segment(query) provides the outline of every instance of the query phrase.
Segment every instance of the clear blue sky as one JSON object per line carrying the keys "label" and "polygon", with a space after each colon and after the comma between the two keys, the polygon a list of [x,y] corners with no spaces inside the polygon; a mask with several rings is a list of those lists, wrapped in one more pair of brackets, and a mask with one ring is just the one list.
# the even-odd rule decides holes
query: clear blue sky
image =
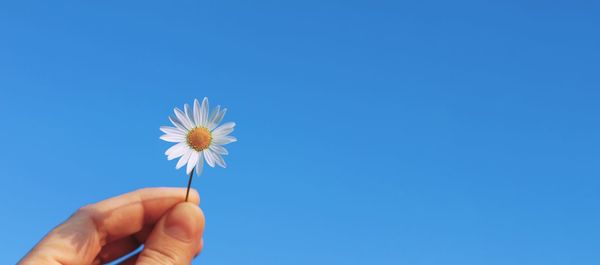
{"label": "clear blue sky", "polygon": [[200,192],[207,222],[205,250],[194,264],[458,264],[599,264],[600,236],[600,7],[592,1],[425,1],[402,3],[375,1],[180,1],[167,3],[163,1],[5,1],[0,4],[0,132],[3,151],[0,155],[1,264],[13,264],[41,237],[80,206],[145,186],[185,186],[187,179],[163,153],[170,145],[160,140],[160,125],[167,125],[172,108],[204,96],[230,109],[225,121],[235,121],[238,142],[231,145],[227,169],[209,169],[193,183]]}

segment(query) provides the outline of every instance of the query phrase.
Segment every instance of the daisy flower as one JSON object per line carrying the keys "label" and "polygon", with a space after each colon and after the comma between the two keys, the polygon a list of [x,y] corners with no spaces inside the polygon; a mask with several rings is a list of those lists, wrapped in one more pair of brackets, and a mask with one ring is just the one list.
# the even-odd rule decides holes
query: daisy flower
{"label": "daisy flower", "polygon": [[196,174],[200,175],[203,169],[204,159],[211,168],[217,165],[225,168],[226,164],[222,156],[228,154],[228,151],[222,146],[237,141],[235,137],[229,135],[234,129],[236,123],[228,122],[218,126],[225,114],[227,109],[217,106],[209,114],[209,105],[208,100],[205,96],[201,104],[195,98],[192,110],[188,104],[185,104],[183,111],[178,108],[174,109],[175,116],[168,117],[175,127],[167,126],[161,126],[160,130],[165,133],[159,138],[165,141],[176,143],[165,152],[169,160],[180,158],[175,169],[179,169],[187,164],[186,173],[189,174],[195,169]]}

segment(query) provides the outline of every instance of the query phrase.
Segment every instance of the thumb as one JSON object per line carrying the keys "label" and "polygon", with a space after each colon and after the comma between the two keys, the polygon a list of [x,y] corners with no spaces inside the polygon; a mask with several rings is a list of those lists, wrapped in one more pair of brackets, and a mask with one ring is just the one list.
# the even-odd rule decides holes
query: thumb
{"label": "thumb", "polygon": [[200,248],[201,240],[204,227],[204,215],[198,206],[192,203],[187,202],[178,204],[169,212],[160,219],[147,239],[143,250],[139,255],[136,264],[143,265],[165,264],[172,265],[178,265],[189,264]]}

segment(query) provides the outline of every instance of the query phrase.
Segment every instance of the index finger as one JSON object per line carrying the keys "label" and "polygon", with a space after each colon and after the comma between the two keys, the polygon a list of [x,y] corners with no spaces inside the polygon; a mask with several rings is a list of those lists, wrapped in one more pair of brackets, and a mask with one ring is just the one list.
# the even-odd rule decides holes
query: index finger
{"label": "index finger", "polygon": [[[138,232],[146,225],[156,223],[161,216],[178,203],[185,201],[185,188],[170,188],[162,187],[160,188],[147,188],[141,189],[115,197],[81,208],[77,214],[82,214],[90,217],[95,224],[100,242],[110,242],[115,240]],[[199,195],[195,190],[191,190],[188,201],[199,205]]]}

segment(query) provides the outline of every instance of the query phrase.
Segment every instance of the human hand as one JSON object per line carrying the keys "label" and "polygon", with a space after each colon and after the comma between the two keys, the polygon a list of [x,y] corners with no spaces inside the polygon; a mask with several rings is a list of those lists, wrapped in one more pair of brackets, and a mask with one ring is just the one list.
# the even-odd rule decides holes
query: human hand
{"label": "human hand", "polygon": [[199,194],[195,191],[190,192],[189,202],[184,202],[185,189],[179,188],[146,188],[115,197],[81,208],[67,220],[55,228],[44,237],[19,263],[23,265],[33,264],[37,265],[56,264],[66,265],[75,264],[103,264],[117,259],[132,252],[144,243],[144,248],[140,253],[126,260],[123,264],[141,264],[145,265],[162,264],[190,264],[193,257],[199,253],[202,247],[202,236],[204,228],[204,215],[198,206],[199,202]]}

